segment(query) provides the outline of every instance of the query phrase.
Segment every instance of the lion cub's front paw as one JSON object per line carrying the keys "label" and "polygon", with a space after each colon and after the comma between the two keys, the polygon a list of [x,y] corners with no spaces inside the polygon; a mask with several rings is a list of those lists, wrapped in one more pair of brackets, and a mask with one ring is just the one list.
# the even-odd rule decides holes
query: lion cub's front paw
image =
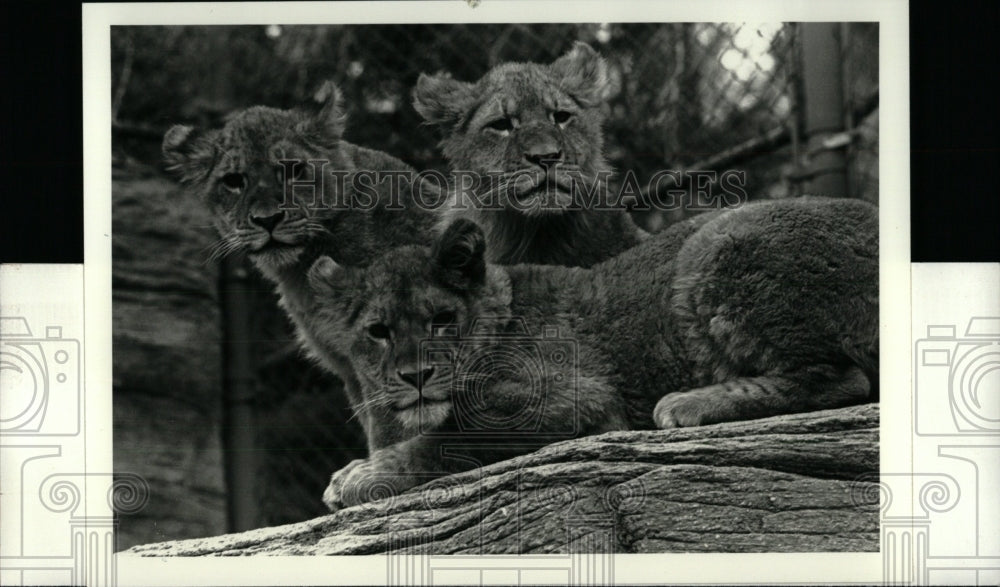
{"label": "lion cub's front paw", "polygon": [[669,394],[661,398],[654,409],[653,416],[655,424],[661,429],[670,429],[684,427],[700,426],[705,423],[704,410],[701,404],[703,400],[685,392]]}
{"label": "lion cub's front paw", "polygon": [[323,502],[332,512],[361,503],[366,492],[364,487],[373,475],[373,465],[369,459],[356,459],[334,473],[323,495]]}

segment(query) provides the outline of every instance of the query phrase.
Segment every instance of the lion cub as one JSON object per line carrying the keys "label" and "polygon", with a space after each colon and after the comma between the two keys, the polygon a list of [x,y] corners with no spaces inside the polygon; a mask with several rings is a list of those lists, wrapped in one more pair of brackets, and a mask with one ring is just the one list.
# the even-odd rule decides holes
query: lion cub
{"label": "lion cub", "polygon": [[[403,162],[387,154],[342,141],[345,119],[339,89],[330,81],[318,93],[325,99],[319,108],[283,110],[259,106],[232,114],[222,129],[204,130],[178,124],[165,133],[162,148],[167,165],[178,175],[182,183],[211,208],[221,239],[217,249],[221,254],[244,251],[260,272],[277,286],[281,305],[292,321],[302,346],[314,359],[343,379],[346,392],[366,431],[370,447],[384,446],[398,440],[395,427],[379,428],[385,417],[374,418],[364,406],[352,368],[344,356],[318,342],[310,320],[313,302],[305,277],[309,268],[319,255],[327,255],[343,263],[362,266],[396,245],[431,242],[437,215],[416,205],[412,180],[415,171]],[[387,180],[374,185],[378,195],[358,193],[353,180],[360,173],[382,173]],[[310,183],[322,169],[322,190],[293,188],[291,182]],[[285,206],[285,189],[292,190],[295,207]],[[400,178],[395,187],[392,182],[392,173]],[[418,189],[435,189],[425,182]]]}
{"label": "lion cub", "polygon": [[506,63],[495,67],[474,83],[458,81],[445,74],[421,75],[413,92],[415,108],[428,123],[440,126],[444,135],[441,145],[457,183],[442,211],[442,228],[457,218],[469,218],[482,226],[486,235],[488,261],[501,264],[532,263],[587,267],[612,257],[638,243],[646,235],[617,202],[598,210],[597,201],[610,169],[603,156],[602,107],[611,85],[606,63],[589,45],[578,41],[569,52],[550,64]]}
{"label": "lion cub", "polygon": [[868,400],[878,378],[878,262],[877,209],[861,201],[802,198],[745,205],[692,218],[591,269],[528,265],[505,267],[486,263],[487,248],[482,230],[468,219],[454,222],[431,248],[401,247],[364,269],[344,267],[327,258],[319,258],[308,276],[318,300],[317,330],[353,360],[366,399],[388,407],[396,423],[414,437],[380,450],[334,474],[323,500],[332,508],[365,500],[364,486],[377,480],[403,490],[432,477],[529,451],[548,441],[615,429],[693,426],[844,406]]}

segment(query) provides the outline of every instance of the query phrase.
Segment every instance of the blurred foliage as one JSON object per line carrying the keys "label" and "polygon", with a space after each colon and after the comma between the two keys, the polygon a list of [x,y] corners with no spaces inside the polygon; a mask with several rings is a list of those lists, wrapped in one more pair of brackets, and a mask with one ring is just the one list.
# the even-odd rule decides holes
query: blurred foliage
{"label": "blurred foliage", "polygon": [[324,79],[334,79],[344,91],[350,119],[346,138],[362,145],[387,151],[420,168],[446,168],[436,148],[437,138],[410,106],[410,92],[420,72],[448,71],[458,79],[475,80],[496,64],[507,61],[550,62],[567,50],[575,39],[593,44],[607,59],[618,88],[607,106],[607,151],[614,168],[635,170],[640,180],[665,165],[684,167],[780,125],[792,118],[788,81],[794,27],[786,25],[640,24],[494,24],[444,25],[116,27],[112,30],[113,95],[122,95],[115,110],[117,120],[139,122],[161,129],[178,122],[217,124],[227,111],[258,104],[288,107],[308,100]]}

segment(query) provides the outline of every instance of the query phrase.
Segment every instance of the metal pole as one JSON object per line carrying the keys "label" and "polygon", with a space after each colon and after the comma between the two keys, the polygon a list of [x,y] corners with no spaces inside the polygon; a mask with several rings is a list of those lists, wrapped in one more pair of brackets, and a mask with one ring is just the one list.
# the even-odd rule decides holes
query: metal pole
{"label": "metal pole", "polygon": [[818,195],[842,197],[848,196],[845,151],[846,144],[834,143],[829,139],[844,132],[843,80],[841,68],[842,53],[839,35],[839,25],[835,23],[803,23],[801,27],[802,36],[805,125],[808,151],[811,155],[807,193]]}
{"label": "metal pole", "polygon": [[220,299],[222,315],[223,394],[225,474],[227,486],[227,513],[229,532],[236,532],[252,529],[258,526],[257,496],[255,490],[258,478],[255,459],[255,427],[253,406],[255,381],[250,344],[250,293],[248,289],[248,273],[243,258],[227,257],[220,264]]}

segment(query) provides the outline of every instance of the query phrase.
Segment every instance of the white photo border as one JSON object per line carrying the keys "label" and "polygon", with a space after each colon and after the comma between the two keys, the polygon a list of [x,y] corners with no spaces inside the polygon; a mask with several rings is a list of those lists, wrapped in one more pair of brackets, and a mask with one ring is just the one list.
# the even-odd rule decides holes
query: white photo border
{"label": "white photo border", "polygon": [[[86,471],[111,471],[111,118],[110,25],[337,23],[597,22],[870,21],[880,22],[879,64],[880,110],[880,248],[882,423],[882,471],[910,472],[900,464],[911,461],[910,383],[911,367],[909,228],[909,106],[907,2],[828,1],[800,2],[777,0],[687,2],[554,0],[529,0],[485,0],[474,7],[461,0],[403,2],[131,4],[88,4],[83,7],[85,266],[84,340],[86,404]],[[618,583],[730,583],[745,582],[839,584],[881,582],[884,563],[879,553],[849,554],[688,554],[616,555],[614,581]],[[272,557],[205,559],[164,559],[114,555],[117,580],[124,584],[296,584],[315,583],[380,584],[387,583],[386,557]],[[462,557],[469,566],[501,557]]]}

